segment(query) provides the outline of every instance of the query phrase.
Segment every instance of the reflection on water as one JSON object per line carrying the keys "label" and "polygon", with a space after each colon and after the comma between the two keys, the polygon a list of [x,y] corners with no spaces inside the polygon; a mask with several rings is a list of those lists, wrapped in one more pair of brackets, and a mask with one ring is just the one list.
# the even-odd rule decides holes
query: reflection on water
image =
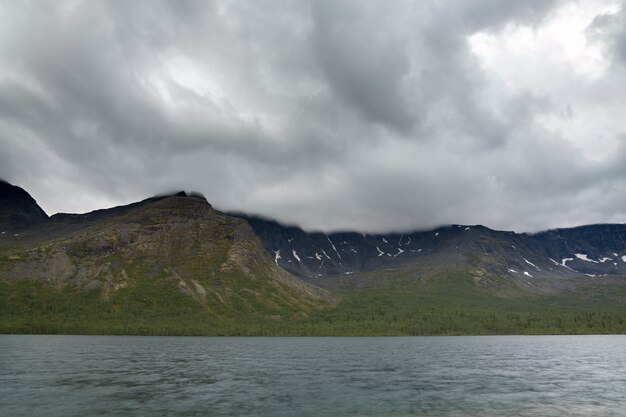
{"label": "reflection on water", "polygon": [[8,416],[83,416],[87,415],[186,416],[318,416],[323,415],[346,416],[623,416],[626,411],[626,336],[535,336],[363,338],[247,338],[72,336],[22,336],[0,335],[0,414]]}

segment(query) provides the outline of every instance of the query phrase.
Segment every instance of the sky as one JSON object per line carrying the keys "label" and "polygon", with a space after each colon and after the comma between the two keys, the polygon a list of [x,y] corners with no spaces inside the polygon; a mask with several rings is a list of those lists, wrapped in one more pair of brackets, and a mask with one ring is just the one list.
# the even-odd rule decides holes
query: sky
{"label": "sky", "polygon": [[215,208],[259,214],[311,230],[379,232],[424,229],[446,224],[482,224],[495,229],[525,232],[594,223],[626,223],[626,0],[547,0],[285,1],[22,1],[0,0],[0,177],[27,190],[47,213],[81,212],[133,202],[163,192],[182,190],[201,191]]}

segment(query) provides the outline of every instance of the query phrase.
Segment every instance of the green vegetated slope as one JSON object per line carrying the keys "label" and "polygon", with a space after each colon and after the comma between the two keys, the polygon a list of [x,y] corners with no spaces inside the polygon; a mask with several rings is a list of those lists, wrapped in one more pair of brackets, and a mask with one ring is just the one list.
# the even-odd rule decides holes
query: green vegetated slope
{"label": "green vegetated slope", "polygon": [[0,217],[0,333],[140,334],[151,335],[395,335],[624,333],[626,329],[626,282],[622,276],[549,276],[530,279],[493,272],[507,269],[489,250],[435,251],[392,268],[320,277],[317,284],[331,288],[326,290],[296,278],[278,266],[246,220],[215,211],[203,198],[180,195],[150,199],[126,206],[79,215],[58,215],[48,218],[28,194],[7,183],[0,183],[0,208],[5,215]]}
{"label": "green vegetated slope", "polygon": [[384,284],[339,291],[344,299],[338,306],[313,313],[305,322],[303,333],[333,335],[476,335],[499,334],[577,334],[626,333],[626,287],[623,282],[612,285],[587,285],[575,291],[554,295],[530,295],[519,293],[513,297],[509,292],[506,296],[494,294],[477,285],[475,276],[467,270],[447,271],[424,280],[416,279],[405,272],[385,272],[377,274]]}
{"label": "green vegetated slope", "polygon": [[117,214],[94,216],[83,219],[60,219],[33,230],[3,239],[0,249],[0,331],[22,333],[207,334],[239,334],[262,328],[259,323],[293,320],[304,317],[311,312],[336,303],[336,298],[326,291],[300,281],[276,266],[263,249],[247,222],[213,210],[205,200],[198,198],[173,196],[154,200]]}
{"label": "green vegetated slope", "polygon": [[223,306],[216,298],[204,303],[181,292],[175,281],[164,278],[139,280],[135,286],[118,290],[114,296],[107,298],[96,290],[84,291],[68,287],[52,291],[46,284],[29,281],[2,284],[1,299],[2,331],[6,332],[198,335],[312,335],[323,336],[513,334],[575,334],[624,333],[626,329],[626,293],[624,286],[592,287],[573,293],[559,295],[504,298],[496,296],[476,286],[473,276],[464,270],[432,278],[425,282],[402,276],[386,277],[384,285],[337,291],[342,300],[338,304],[326,303],[308,304],[306,313],[293,307],[269,307],[256,305],[254,309],[242,307],[246,302],[230,299],[231,306]]}

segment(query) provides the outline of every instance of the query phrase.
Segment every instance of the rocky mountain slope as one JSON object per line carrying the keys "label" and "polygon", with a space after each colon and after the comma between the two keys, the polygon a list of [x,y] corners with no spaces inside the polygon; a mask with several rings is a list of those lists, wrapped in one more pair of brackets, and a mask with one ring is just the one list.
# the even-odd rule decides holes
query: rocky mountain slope
{"label": "rocky mountain slope", "polygon": [[10,184],[4,180],[0,180],[0,226],[2,229],[0,233],[5,233],[17,231],[46,221],[48,218],[47,214],[42,210],[36,202],[26,191],[19,187]]}
{"label": "rocky mountain slope", "polygon": [[42,283],[58,291],[73,290],[78,298],[86,294],[94,295],[118,309],[126,308],[129,297],[142,299],[149,315],[151,301],[147,292],[153,291],[160,302],[177,304],[183,296],[185,303],[215,319],[241,317],[261,318],[306,315],[311,311],[335,302],[335,298],[325,291],[303,282],[276,265],[265,252],[260,242],[247,222],[214,210],[204,198],[184,194],[151,198],[135,204],[79,215],[58,214],[48,218],[24,192],[10,188],[3,198],[9,208],[25,207],[24,216],[4,215],[0,224],[0,280],[9,285],[27,281]]}
{"label": "rocky mountain slope", "polygon": [[473,225],[451,225],[427,231],[382,234],[342,233],[313,233],[258,217],[223,213],[214,209],[202,196],[182,193],[150,198],[133,204],[81,214],[58,214],[48,217],[27,192],[2,181],[0,193],[0,331],[38,333],[208,334],[292,334],[303,335],[550,333],[557,332],[621,332],[625,322],[623,316],[626,286],[626,224],[593,225],[528,234],[500,231]]}
{"label": "rocky mountain slope", "polygon": [[586,226],[569,229],[552,230],[536,234],[530,234],[491,230],[483,226],[455,225],[424,231],[385,234],[335,233],[308,233],[297,227],[282,225],[274,221],[252,216],[239,215],[249,222],[262,241],[267,252],[273,257],[275,264],[303,279],[323,286],[336,287],[342,284],[363,285],[368,283],[377,271],[412,271],[416,279],[449,270],[467,270],[473,273],[478,284],[497,293],[514,288],[522,293],[557,293],[595,282],[613,282],[612,278],[626,275],[626,225],[619,224]]}

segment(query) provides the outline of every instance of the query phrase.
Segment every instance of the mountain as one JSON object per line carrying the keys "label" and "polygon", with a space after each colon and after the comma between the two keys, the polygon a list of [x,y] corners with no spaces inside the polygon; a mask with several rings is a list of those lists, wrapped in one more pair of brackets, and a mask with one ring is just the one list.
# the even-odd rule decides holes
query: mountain
{"label": "mountain", "polygon": [[626,331],[626,224],[593,225],[528,234],[494,230],[478,225],[449,225],[432,230],[382,234],[309,232],[271,220],[239,213],[224,213],[214,209],[202,195],[185,193],[157,196],[131,204],[82,214],[55,214],[49,218],[26,191],[2,182],[0,232],[0,332],[53,333],[252,335],[351,335],[621,333]]}
{"label": "mountain", "polygon": [[451,225],[432,230],[385,234],[365,234],[350,232],[324,234],[317,232],[308,233],[297,227],[282,225],[275,221],[242,214],[235,214],[249,222],[275,263],[296,276],[309,282],[335,289],[345,284],[366,285],[372,279],[376,280],[375,271],[412,271],[416,280],[449,270],[469,270],[476,277],[477,285],[501,295],[510,294],[512,289],[521,294],[559,293],[598,281],[615,282],[612,278],[626,276],[626,224],[589,225],[570,229],[559,229],[533,234],[498,231],[479,225]]}
{"label": "mountain", "polygon": [[17,231],[43,222],[47,220],[48,216],[28,193],[20,187],[12,185],[5,181],[0,179],[0,233],[5,233]]}
{"label": "mountain", "polygon": [[[61,304],[75,303],[83,306],[75,311],[79,314],[89,314],[94,323],[119,320],[122,325],[138,330],[137,318],[147,326],[166,326],[173,316],[190,327],[198,320],[206,329],[258,320],[278,320],[289,317],[302,317],[314,310],[334,303],[337,299],[326,291],[307,284],[275,265],[246,221],[215,211],[203,197],[180,194],[152,198],[130,205],[78,215],[60,214],[31,223],[29,228],[22,227],[19,233],[6,233],[0,237],[0,281],[3,286],[0,292],[0,310],[5,316],[43,300],[34,298],[18,300],[36,293],[44,294],[53,311]],[[26,214],[37,213],[36,204],[18,192],[21,201],[31,203],[25,207]],[[13,217],[0,227],[16,224]],[[74,320],[64,310],[65,319],[71,324]]]}
{"label": "mountain", "polygon": [[533,236],[543,244],[543,253],[560,265],[572,271],[590,276],[626,275],[626,224],[600,224],[572,228],[551,230]]}

